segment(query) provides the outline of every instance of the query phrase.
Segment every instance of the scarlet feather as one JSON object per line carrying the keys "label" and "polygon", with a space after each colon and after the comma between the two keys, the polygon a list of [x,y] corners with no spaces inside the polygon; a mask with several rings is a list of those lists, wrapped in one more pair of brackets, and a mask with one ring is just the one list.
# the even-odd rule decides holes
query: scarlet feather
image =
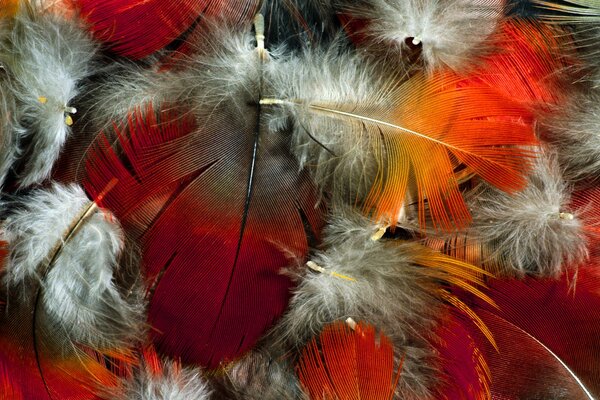
{"label": "scarlet feather", "polygon": [[384,334],[377,335],[374,327],[360,322],[354,330],[344,323],[339,322],[327,326],[319,336],[311,341],[304,350],[297,366],[297,372],[301,382],[308,392],[312,400],[326,400],[330,399],[349,400],[359,399],[380,400],[392,400],[400,375],[400,369],[396,372],[393,346]]}

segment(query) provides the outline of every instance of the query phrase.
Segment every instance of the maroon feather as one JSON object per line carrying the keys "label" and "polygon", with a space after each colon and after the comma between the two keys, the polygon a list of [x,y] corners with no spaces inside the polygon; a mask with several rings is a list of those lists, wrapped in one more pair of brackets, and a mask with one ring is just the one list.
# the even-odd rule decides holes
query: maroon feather
{"label": "maroon feather", "polygon": [[83,16],[91,26],[91,30],[97,39],[108,44],[115,53],[133,58],[142,58],[168,45],[190,29],[196,23],[202,24],[204,17],[217,17],[224,22],[235,23],[250,20],[256,12],[259,4],[259,0],[104,0],[72,0],[80,10]]}
{"label": "maroon feather", "polygon": [[140,111],[130,117],[127,128],[117,130],[120,156],[105,142],[99,143],[87,165],[88,175],[85,187],[95,196],[102,192],[111,180],[118,179],[118,184],[99,201],[119,218],[125,230],[141,243],[150,296],[149,317],[158,351],[185,361],[215,367],[222,361],[231,360],[253,346],[256,341],[286,308],[291,284],[289,279],[281,274],[281,269],[306,257],[310,236],[314,237],[321,223],[316,191],[307,174],[300,171],[296,162],[288,152],[283,135],[261,135],[257,114],[252,117],[221,108],[198,129],[191,118],[162,114],[158,124],[153,112],[149,110],[145,121]]}

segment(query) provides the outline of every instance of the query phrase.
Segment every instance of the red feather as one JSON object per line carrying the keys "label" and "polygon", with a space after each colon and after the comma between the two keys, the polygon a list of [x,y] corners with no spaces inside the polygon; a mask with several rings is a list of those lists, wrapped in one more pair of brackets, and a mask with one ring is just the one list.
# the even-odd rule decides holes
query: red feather
{"label": "red feather", "polygon": [[387,337],[382,334],[377,335],[373,326],[359,323],[353,331],[346,323],[338,322],[325,327],[319,337],[312,340],[303,351],[297,367],[297,371],[300,381],[310,395],[311,400],[326,400],[330,399],[347,400],[361,399],[378,400],[392,400],[400,375],[400,367],[396,373],[393,346]]}
{"label": "red feather", "polygon": [[238,1],[224,0],[72,0],[80,10],[83,16],[91,26],[91,30],[97,39],[110,45],[111,49],[117,54],[137,59],[147,56],[173,42],[197,23],[202,23],[202,17],[218,17],[220,21],[226,22],[237,23],[251,19],[256,12],[259,4],[259,0],[244,0]]}
{"label": "red feather", "polygon": [[569,92],[567,86],[572,83],[565,81],[564,71],[575,63],[574,58],[568,56],[569,50],[573,48],[566,39],[566,34],[558,28],[537,23],[514,20],[508,20],[502,24],[501,29],[491,40],[491,46],[495,51],[481,59],[474,70],[469,73],[474,81],[483,83],[496,90],[508,99],[533,108],[547,108],[547,106],[560,104],[566,99],[565,94]]}
{"label": "red feather", "polygon": [[600,344],[598,337],[600,330],[600,276],[595,265],[579,269],[575,278],[565,275],[559,280],[529,278],[523,281],[511,280],[492,282],[487,293],[499,305],[498,310],[477,299],[473,299],[472,307],[493,333],[499,350],[494,349],[476,329],[471,331],[475,338],[479,335],[479,346],[489,364],[492,380],[492,394],[494,399],[514,400],[528,398],[542,398],[589,399],[600,394]]}
{"label": "red feather", "polygon": [[179,120],[163,113],[159,124],[150,109],[145,120],[140,112],[130,116],[127,128],[117,130],[122,158],[106,143],[99,143],[87,164],[88,174],[85,186],[96,198],[111,180],[117,179],[119,183],[99,202],[117,216],[126,231],[141,243],[150,297],[149,318],[158,350],[184,361],[215,367],[222,361],[231,360],[250,348],[279,315],[286,309],[291,281],[280,273],[283,268],[305,257],[309,247],[307,236],[315,235],[320,225],[320,212],[315,189],[307,174],[300,172],[297,163],[287,152],[281,137],[262,135],[247,128],[247,116],[237,116],[226,111],[214,121],[205,121],[203,128],[196,128],[191,118],[184,117]]}

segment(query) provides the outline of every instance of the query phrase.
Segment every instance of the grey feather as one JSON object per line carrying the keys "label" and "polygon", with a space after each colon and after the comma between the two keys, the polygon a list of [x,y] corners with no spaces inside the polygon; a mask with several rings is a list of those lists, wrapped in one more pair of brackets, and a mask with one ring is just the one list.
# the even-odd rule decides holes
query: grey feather
{"label": "grey feather", "polygon": [[[54,183],[49,190],[38,189],[27,195],[12,202],[4,224],[4,235],[9,247],[9,253],[4,280],[10,292],[19,294],[13,298],[31,299],[36,295],[38,283],[42,286],[41,305],[56,335],[68,337],[73,341],[96,346],[112,346],[116,347],[136,341],[143,328],[144,310],[143,294],[139,282],[134,281],[128,288],[117,287],[118,277],[126,272],[119,268],[119,262],[124,243],[123,233],[118,223],[107,211],[96,210],[67,241],[66,235],[90,202],[81,188],[76,185],[65,186]],[[55,260],[48,266],[53,256]]]}
{"label": "grey feather", "polygon": [[576,182],[583,180],[597,180],[600,173],[600,92],[593,88],[585,94],[574,96],[563,110],[558,110],[550,116],[542,119],[540,126],[541,136],[551,145],[557,154],[559,163],[565,179],[569,181]]}
{"label": "grey feather", "polygon": [[[94,44],[86,31],[76,19],[64,17],[43,9],[42,5],[23,1],[15,18],[4,18],[0,23],[0,65],[5,69],[0,84],[14,99],[16,106],[14,119],[18,122],[7,134],[12,135],[12,146],[3,148],[1,177],[5,177],[11,166],[16,172],[19,186],[23,187],[38,183],[47,178],[70,131],[66,121],[74,111],[71,107],[76,107],[71,100],[77,95],[79,82],[91,74],[93,69],[92,62],[96,49]],[[18,158],[19,166],[11,162]]]}
{"label": "grey feather", "polygon": [[217,393],[213,399],[234,400],[309,400],[301,389],[299,381],[293,368],[286,359],[272,359],[269,354],[259,349],[255,349],[239,360],[226,367],[224,375],[216,377],[217,385]]}
{"label": "grey feather", "polygon": [[204,377],[203,372],[199,369],[186,367],[182,367],[177,363],[173,361],[163,361],[159,372],[154,370],[144,362],[136,370],[132,378],[123,382],[123,393],[113,396],[113,400],[131,400],[135,399],[146,400],[207,400],[212,398],[212,391]]}
{"label": "grey feather", "polygon": [[423,333],[432,331],[436,324],[436,318],[443,309],[442,303],[436,296],[437,290],[435,281],[426,269],[416,264],[414,256],[422,251],[422,247],[416,243],[376,241],[372,239],[380,228],[356,212],[346,210],[334,217],[325,232],[324,239],[325,250],[317,252],[311,259],[323,268],[353,278],[354,282],[332,276],[310,272],[300,274],[288,311],[264,342],[276,356],[299,350],[328,323],[349,318],[370,323],[379,328],[390,338],[396,349],[398,359],[403,358],[402,378],[398,393],[402,399],[435,398],[433,388],[437,372],[435,352]]}
{"label": "grey feather", "polygon": [[361,0],[357,1],[345,0],[330,0],[322,2],[313,0],[314,3],[324,3],[320,9],[329,8],[353,18],[366,21],[366,26],[362,32],[376,53],[387,55],[396,51],[400,57],[405,57],[405,53],[411,51],[411,47],[421,46],[421,56],[428,71],[445,67],[458,70],[468,67],[479,53],[487,49],[486,40],[495,30],[504,12],[504,0]]}
{"label": "grey feather", "polygon": [[469,196],[468,202],[473,218],[473,223],[467,232],[463,233],[487,250],[482,263],[493,266],[497,273],[507,275],[517,275],[530,274],[542,276],[558,276],[569,266],[575,266],[587,259],[588,251],[582,221],[578,218],[576,210],[572,210],[569,205],[570,189],[564,182],[554,155],[546,153],[541,153],[529,178],[527,187],[520,192],[511,195],[483,184]]}

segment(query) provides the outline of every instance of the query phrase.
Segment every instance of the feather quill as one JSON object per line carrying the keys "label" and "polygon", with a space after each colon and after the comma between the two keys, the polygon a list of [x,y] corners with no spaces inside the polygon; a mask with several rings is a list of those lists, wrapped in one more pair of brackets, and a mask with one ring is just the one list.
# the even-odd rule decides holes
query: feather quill
{"label": "feather quill", "polygon": [[448,74],[437,74],[429,79],[421,74],[405,80],[397,71],[388,71],[386,78],[371,65],[345,52],[331,51],[327,53],[306,53],[303,59],[291,58],[281,65],[269,79],[273,84],[274,98],[263,98],[262,105],[271,108],[284,108],[284,112],[273,111],[273,124],[286,125],[291,119],[294,124],[293,146],[301,165],[316,166],[316,179],[323,184],[323,178],[334,177],[334,192],[343,193],[351,204],[360,204],[376,218],[395,225],[406,202],[419,203],[420,223],[425,224],[425,203],[429,204],[429,215],[437,228],[448,230],[468,224],[470,216],[459,190],[455,168],[461,165],[504,191],[514,192],[522,188],[531,152],[519,146],[532,145],[536,143],[531,125],[520,121],[532,117],[524,107],[501,96],[486,84]]}
{"label": "feather quill", "polygon": [[[315,208],[316,194],[307,175],[298,171],[298,166],[277,137],[261,136],[261,127],[249,123],[247,114],[238,114],[221,107],[212,119],[206,119],[199,127],[189,115],[182,117],[176,114],[147,112],[145,118],[139,113],[132,115],[127,126],[117,130],[120,157],[107,140],[99,141],[87,165],[86,188],[96,197],[110,181],[116,178],[118,183],[100,202],[118,217],[128,235],[141,243],[150,299],[149,317],[159,351],[207,366],[216,367],[221,361],[230,360],[247,350],[284,310],[288,297],[289,280],[278,273],[291,258],[303,259],[308,250],[308,235],[314,235],[319,225],[319,209]],[[173,289],[180,295],[173,298]]]}
{"label": "feather quill", "polygon": [[576,275],[565,274],[558,279],[540,279],[528,278],[523,281],[509,280],[490,282],[488,293],[500,308],[492,309],[476,300],[471,305],[494,334],[500,351],[490,349],[486,343],[480,342],[480,346],[488,362],[492,375],[492,394],[498,398],[515,399],[545,398],[552,399],[595,399],[600,393],[600,374],[597,360],[600,354],[600,348],[596,339],[600,317],[597,304],[600,300],[600,282],[596,264],[592,263],[579,269]]}
{"label": "feather quill", "polygon": [[531,274],[542,276],[559,276],[568,267],[573,267],[586,261],[588,255],[587,234],[584,228],[586,221],[579,216],[578,208],[571,205],[570,188],[562,179],[560,170],[554,154],[541,151],[536,162],[535,167],[528,179],[528,184],[525,189],[512,195],[504,193],[485,184],[481,185],[469,195],[468,203],[473,215],[473,223],[464,231],[441,240],[433,235],[426,239],[435,247],[463,260],[484,266],[497,275],[508,276]]}

